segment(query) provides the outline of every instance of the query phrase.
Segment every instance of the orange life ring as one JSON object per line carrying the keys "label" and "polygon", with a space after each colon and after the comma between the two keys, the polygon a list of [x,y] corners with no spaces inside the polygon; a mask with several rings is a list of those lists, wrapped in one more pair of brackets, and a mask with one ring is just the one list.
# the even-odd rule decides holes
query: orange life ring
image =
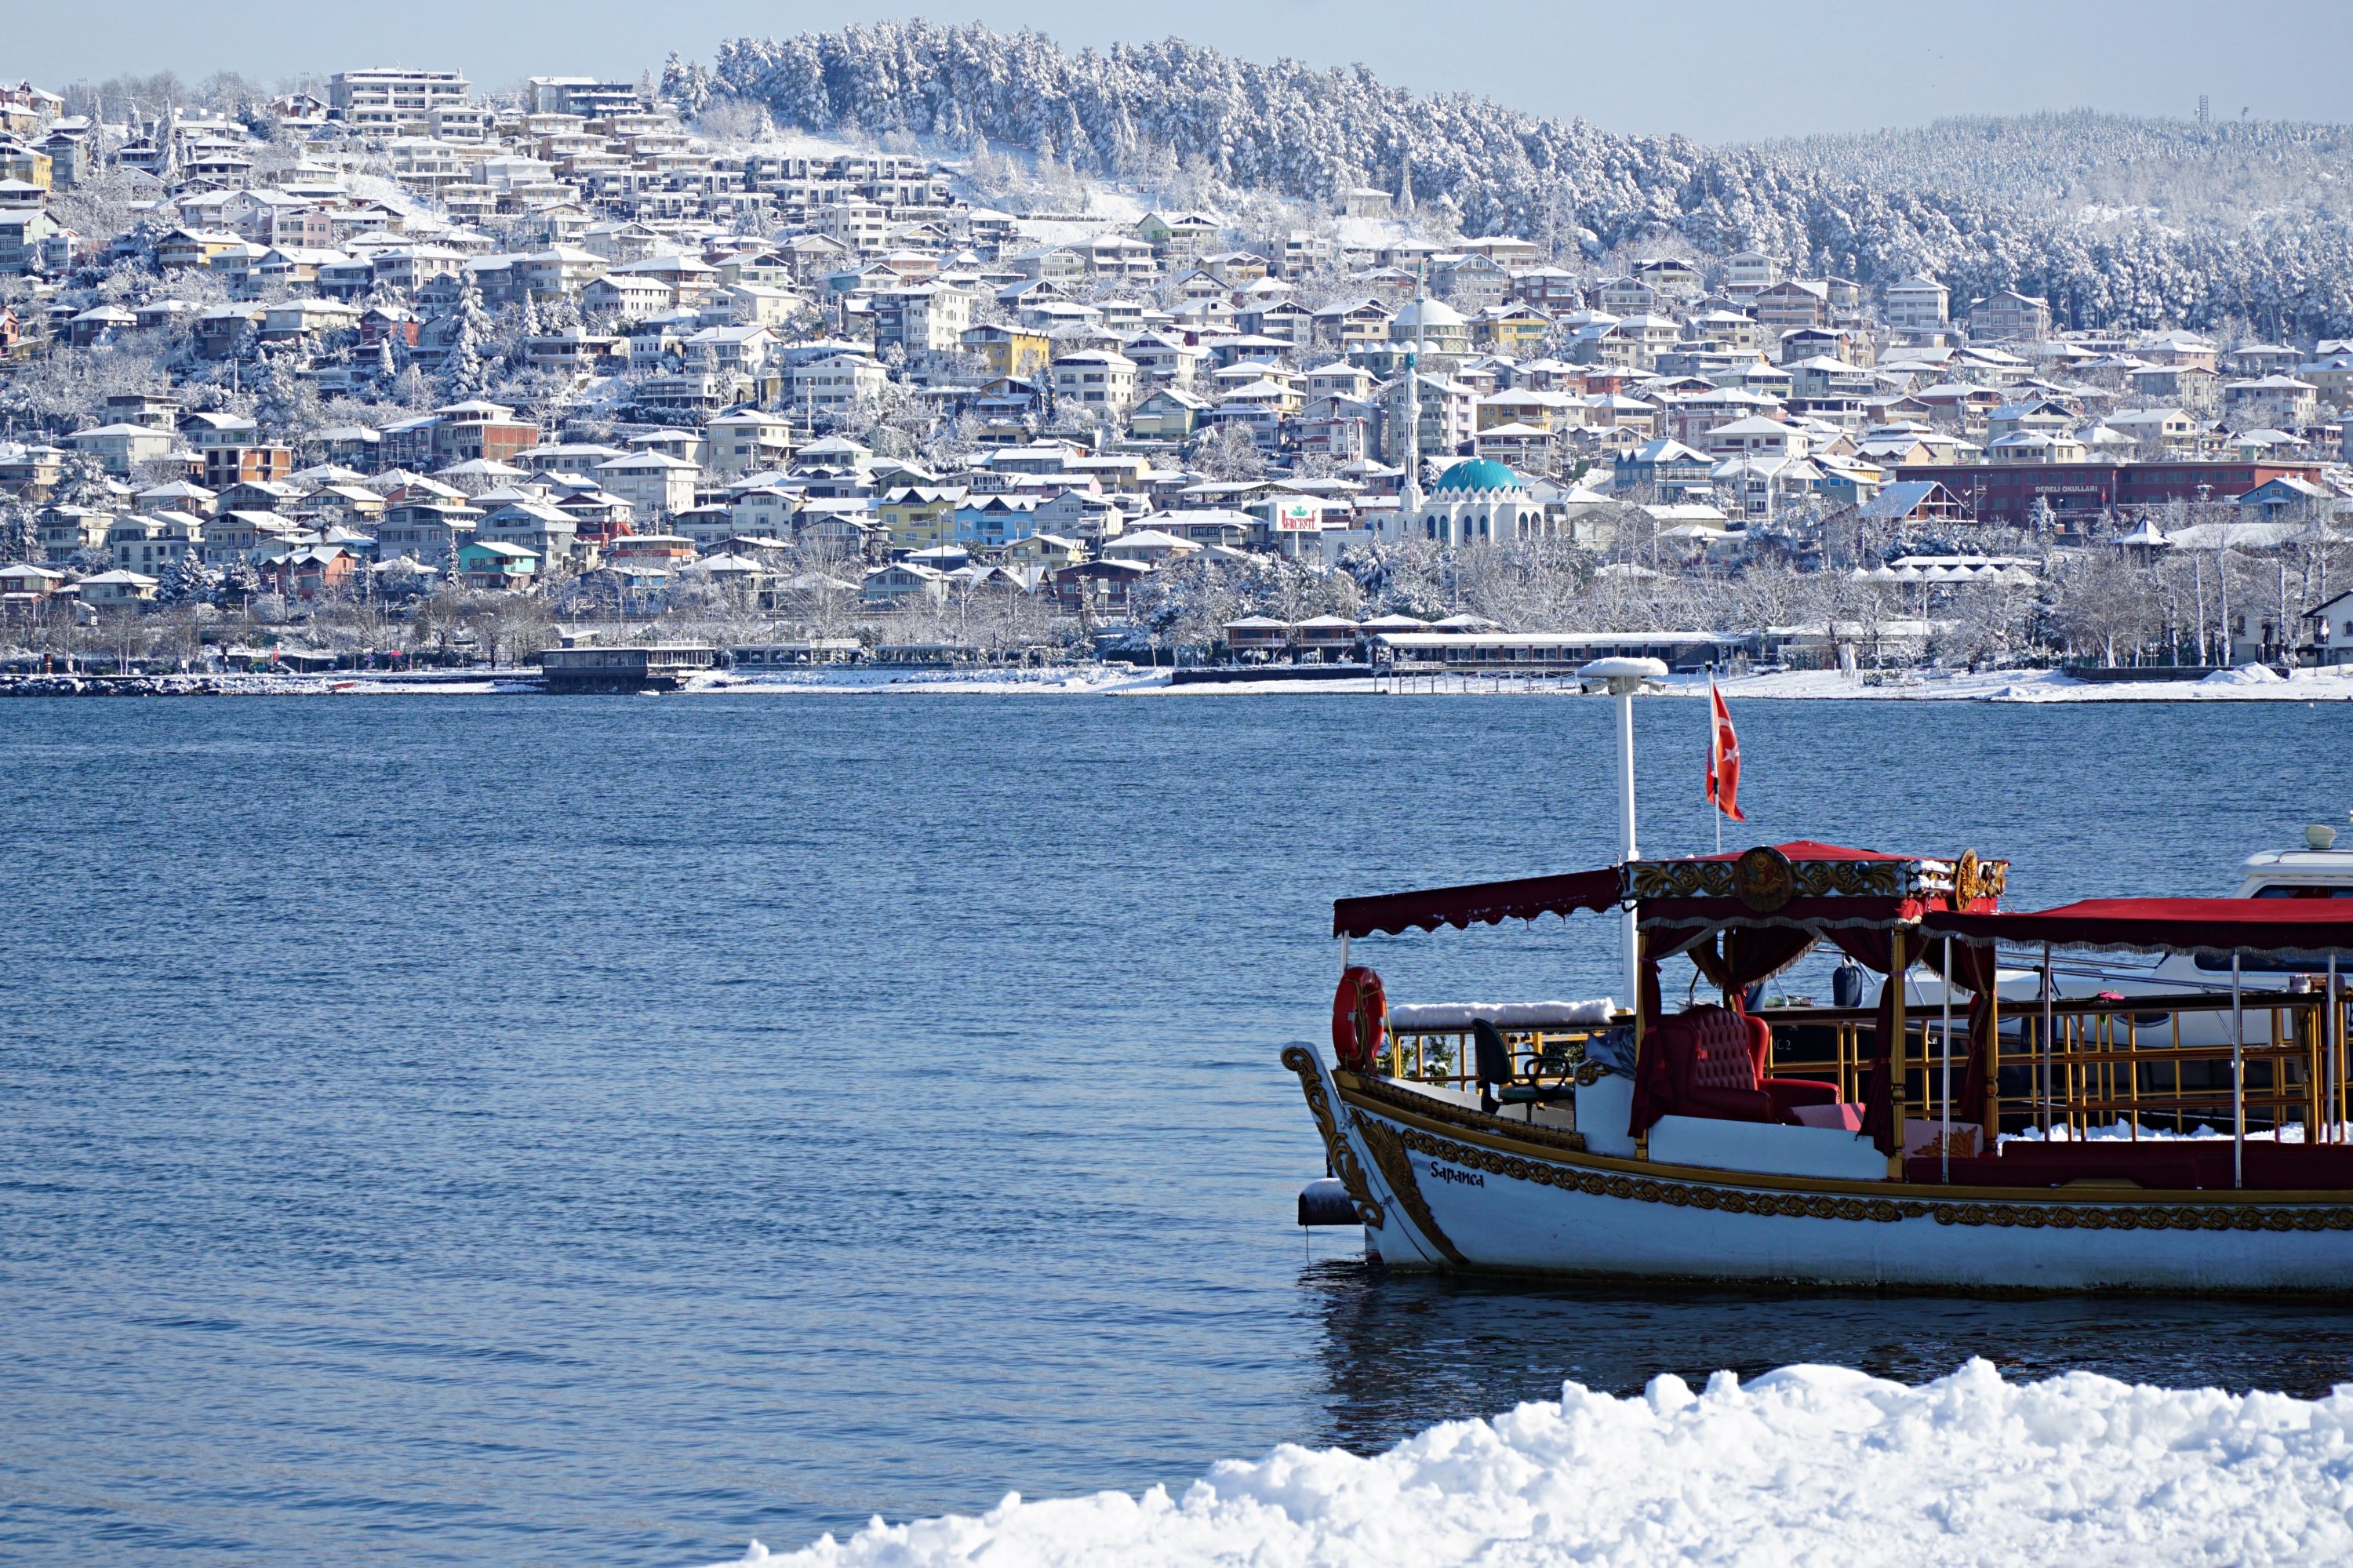
{"label": "orange life ring", "polygon": [[1383,985],[1377,972],[1367,966],[1353,965],[1343,970],[1334,1001],[1332,1034],[1335,1056],[1342,1066],[1361,1073],[1375,1066],[1387,1035],[1388,1012]]}

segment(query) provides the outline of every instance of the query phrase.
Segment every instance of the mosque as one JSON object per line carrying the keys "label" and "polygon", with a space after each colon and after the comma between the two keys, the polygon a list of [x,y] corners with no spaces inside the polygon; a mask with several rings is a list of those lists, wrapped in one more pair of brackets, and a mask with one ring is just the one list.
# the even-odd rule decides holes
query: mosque
{"label": "mosque", "polygon": [[1546,535],[1545,510],[1515,472],[1503,463],[1487,458],[1470,458],[1454,462],[1441,473],[1423,498],[1409,488],[1406,503],[1384,534],[1394,539],[1420,538],[1442,545],[1507,544],[1535,539]]}

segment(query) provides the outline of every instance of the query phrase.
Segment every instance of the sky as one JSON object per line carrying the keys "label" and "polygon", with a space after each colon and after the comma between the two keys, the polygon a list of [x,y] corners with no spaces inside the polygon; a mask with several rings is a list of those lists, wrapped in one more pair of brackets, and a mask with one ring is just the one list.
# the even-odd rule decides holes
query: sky
{"label": "sky", "polygon": [[2353,121],[2353,5],[2274,0],[1982,0],[1962,6],[1932,0],[1686,0],[1662,7],[1562,0],[1199,0],[1150,6],[1103,0],[948,0],[948,4],[882,5],[820,0],[748,5],[739,0],[399,0],[382,5],[329,0],[240,0],[233,6],[186,0],[111,0],[100,5],[27,5],[0,30],[0,74],[48,85],[170,69],[192,83],[224,69],[260,81],[366,65],[456,66],[488,90],[540,72],[634,78],[674,51],[707,61],[719,40],[915,16],[1040,30],[1071,48],[1177,35],[1250,58],[1293,57],[1316,66],[1366,65],[1386,80],[1424,91],[1471,91],[1537,114],[1577,115],[1620,132],[1683,132],[1712,143],[1915,124],[1946,115],[2082,108],[2188,117],[2206,92],[2215,116]]}

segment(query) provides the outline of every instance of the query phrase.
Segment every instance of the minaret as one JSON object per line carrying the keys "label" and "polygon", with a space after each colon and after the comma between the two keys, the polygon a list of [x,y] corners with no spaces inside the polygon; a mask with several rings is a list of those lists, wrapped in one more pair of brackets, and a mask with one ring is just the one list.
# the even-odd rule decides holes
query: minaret
{"label": "minaret", "polygon": [[1424,503],[1419,483],[1420,463],[1419,443],[1421,411],[1419,364],[1424,345],[1424,302],[1419,268],[1418,264],[1414,350],[1409,357],[1405,412],[1407,425],[1404,473],[1400,502],[1402,516],[1419,513]]}

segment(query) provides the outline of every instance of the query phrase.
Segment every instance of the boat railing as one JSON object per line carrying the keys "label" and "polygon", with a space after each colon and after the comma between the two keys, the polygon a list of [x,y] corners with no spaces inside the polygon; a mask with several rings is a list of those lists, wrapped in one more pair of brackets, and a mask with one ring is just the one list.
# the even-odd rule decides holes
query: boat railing
{"label": "boat railing", "polygon": [[[2332,1010],[2327,992],[2267,990],[2242,993],[2234,1045],[2231,995],[2208,991],[2006,1001],[2000,1011],[1994,1077],[1998,1130],[2076,1137],[2121,1124],[2126,1139],[2232,1122],[2242,1106],[2248,1127],[2265,1130],[2300,1123],[2306,1141],[2353,1141],[2353,1097],[2345,1046],[2353,1023],[2343,991]],[[1772,1032],[1765,1073],[1834,1082],[1842,1101],[1861,1102],[1867,1089],[1876,1031],[1876,1009],[1806,1006],[1759,1007]],[[1914,1002],[1905,1019],[1901,1106],[1905,1118],[1983,1125],[1987,1107],[1958,1104],[1968,1043],[1966,1004],[1956,1004],[1950,1021],[1948,1072],[1945,1014]],[[1383,1064],[1391,1078],[1468,1092],[1478,1084],[1471,1026],[1393,1028]],[[1502,1027],[1514,1082],[1549,1089],[1594,1081],[1586,1049],[1600,1029],[1587,1027]],[[2217,1026],[2185,1035],[2185,1020],[2216,1018]]]}
{"label": "boat railing", "polygon": [[[2006,1001],[2001,1010],[1995,1067],[1995,1101],[2001,1132],[2063,1130],[2073,1138],[2122,1123],[2127,1139],[2155,1129],[2184,1133],[2243,1107],[2249,1127],[2268,1128],[2300,1123],[2308,1141],[2345,1141],[2353,1107],[2347,1074],[2348,999],[2341,991],[2333,1010],[2325,991],[2243,991],[2234,1044],[2232,996],[2210,991]],[[1757,1010],[1774,1028],[1767,1073],[1835,1081],[1843,1100],[1862,1098],[1876,1025],[1874,1010],[1786,1007]],[[1966,1006],[1952,1012],[1948,1075],[1943,1011],[1906,1011],[1902,1056],[1903,1113],[1921,1119],[1983,1123],[1987,1107],[1958,1104],[1968,1042]],[[2215,1018],[2216,1026],[2185,1038],[2185,1020]]]}
{"label": "boat railing", "polygon": [[1765,1068],[1767,1076],[1799,1075],[1836,1083],[1841,1101],[1858,1102],[1863,1097],[1877,1019],[1874,1009],[1785,1005],[1755,1009],[1755,1013],[1773,1026]]}
{"label": "boat railing", "polygon": [[[1475,1056],[1472,1047],[1472,1027],[1395,1027],[1389,1032],[1386,1066],[1391,1078],[1467,1091],[1477,1085]],[[1574,1083],[1586,1063],[1585,1047],[1600,1030],[1590,1026],[1516,1028],[1504,1025],[1499,1028],[1510,1056],[1513,1081],[1554,1087]]]}

